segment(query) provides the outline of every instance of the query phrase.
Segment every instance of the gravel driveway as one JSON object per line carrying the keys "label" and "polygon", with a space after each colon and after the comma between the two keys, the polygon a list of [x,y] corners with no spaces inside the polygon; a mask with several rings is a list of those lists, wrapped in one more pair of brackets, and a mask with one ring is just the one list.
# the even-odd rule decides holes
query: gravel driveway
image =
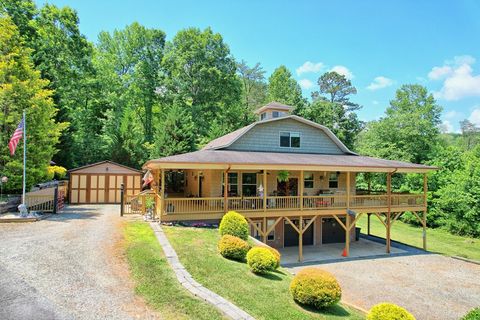
{"label": "gravel driveway", "polygon": [[69,207],[62,213],[38,222],[18,224],[0,224],[0,319],[153,319],[157,316],[147,308],[141,299],[135,297],[132,283],[129,281],[128,267],[122,256],[121,243],[122,239],[121,226],[124,220],[119,217],[119,206],[108,205],[102,206],[86,205]]}
{"label": "gravel driveway", "polygon": [[[480,265],[467,262],[435,254],[420,254],[415,255],[322,264],[318,266],[329,271],[335,275],[341,284],[343,295],[341,299],[367,310],[377,303],[384,302],[392,302],[404,307],[420,320],[457,320],[471,309],[480,306]],[[303,267],[297,267],[293,269],[296,271]]]}

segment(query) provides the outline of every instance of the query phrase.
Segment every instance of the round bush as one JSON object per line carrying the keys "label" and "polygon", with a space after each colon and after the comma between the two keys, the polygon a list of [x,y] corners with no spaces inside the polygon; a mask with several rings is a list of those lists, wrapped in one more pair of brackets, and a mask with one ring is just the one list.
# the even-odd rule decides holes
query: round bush
{"label": "round bush", "polygon": [[249,232],[248,223],[244,217],[240,214],[234,211],[228,211],[223,217],[220,223],[219,228],[220,233],[222,236],[227,234],[230,235],[235,236],[241,239],[246,240],[248,239]]}
{"label": "round bush", "polygon": [[221,255],[226,258],[239,261],[243,261],[245,259],[246,255],[250,248],[247,242],[237,237],[229,235],[225,235],[218,241],[218,249]]}
{"label": "round bush", "polygon": [[253,273],[264,274],[268,272],[276,269],[277,260],[274,254],[271,250],[265,247],[259,247],[255,247],[249,250],[247,254],[247,263]]}
{"label": "round bush", "polygon": [[275,250],[277,249],[271,247],[267,247],[272,253],[274,255],[276,262],[275,269],[277,269],[280,265],[281,255],[278,250]]}
{"label": "round bush", "polygon": [[341,288],[334,276],[328,272],[318,268],[312,267],[308,268],[305,268],[299,271],[290,284],[290,291],[295,301],[301,304],[320,309],[332,306],[341,300]]}
{"label": "round bush", "polygon": [[478,307],[473,309],[464,316],[461,320],[480,320],[480,307]]}
{"label": "round bush", "polygon": [[390,303],[379,303],[371,308],[367,316],[367,320],[415,320],[415,317],[403,308],[394,304]]}

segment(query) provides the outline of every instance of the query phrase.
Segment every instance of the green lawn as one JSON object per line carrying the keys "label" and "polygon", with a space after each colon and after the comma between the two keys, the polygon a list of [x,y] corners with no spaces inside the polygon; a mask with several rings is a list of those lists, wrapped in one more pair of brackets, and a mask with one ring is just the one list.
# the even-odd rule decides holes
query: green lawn
{"label": "green lawn", "polygon": [[[441,229],[427,229],[427,248],[429,251],[451,256],[457,256],[480,261],[480,239],[469,238],[450,234],[446,231]],[[421,248],[423,247],[422,232],[422,228],[410,225],[397,220],[392,227],[392,240],[396,240],[400,242]],[[385,228],[375,215],[371,215],[371,234],[385,238]],[[362,233],[367,233],[367,216],[363,215],[356,225],[362,228]]]}
{"label": "green lawn", "polygon": [[258,276],[250,272],[246,263],[235,262],[225,259],[218,254],[216,246],[219,239],[218,229],[206,229],[179,227],[163,227],[168,238],[179,256],[182,263],[195,279],[211,290],[231,301],[257,319],[364,319],[363,315],[351,309],[340,305],[326,310],[322,313],[305,309],[297,305],[293,300],[288,289],[292,276],[285,270],[281,268],[276,272],[266,276]]}
{"label": "green lawn", "polygon": [[141,295],[151,307],[161,314],[162,319],[223,319],[223,317],[215,308],[193,296],[180,285],[168,263],[159,244],[152,230],[148,224],[144,222],[127,222],[124,232],[125,236],[125,246],[127,259],[136,285],[135,289],[137,294]]}

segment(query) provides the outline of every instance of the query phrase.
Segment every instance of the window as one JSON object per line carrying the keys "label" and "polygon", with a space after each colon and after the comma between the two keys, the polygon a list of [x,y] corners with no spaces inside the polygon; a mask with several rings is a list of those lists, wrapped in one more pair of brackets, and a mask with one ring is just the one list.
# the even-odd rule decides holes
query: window
{"label": "window", "polygon": [[[274,241],[275,239],[275,227],[267,236],[267,241]],[[275,220],[267,220],[267,230],[273,226],[275,222]]]}
{"label": "window", "polygon": [[[230,196],[234,196],[238,195],[238,173],[234,172],[229,172],[228,175],[228,193]],[[222,189],[222,196],[224,193],[223,184]]]}
{"label": "window", "polygon": [[254,196],[256,195],[257,187],[257,174],[255,173],[243,173],[242,176],[242,195],[245,196]]}
{"label": "window", "polygon": [[338,188],[338,175],[335,171],[334,173],[330,173],[329,180],[329,188]]}
{"label": "window", "polygon": [[289,132],[284,131],[280,132],[280,147],[297,148],[301,147],[300,146],[300,133],[296,132]]}
{"label": "window", "polygon": [[265,113],[261,113],[260,118],[262,120],[264,120],[266,117],[266,113],[264,112]]}
{"label": "window", "polygon": [[312,173],[306,173],[308,172],[304,173],[304,188],[314,188],[314,174]]}
{"label": "window", "polygon": [[272,111],[272,118],[278,118],[280,115],[278,111]]}

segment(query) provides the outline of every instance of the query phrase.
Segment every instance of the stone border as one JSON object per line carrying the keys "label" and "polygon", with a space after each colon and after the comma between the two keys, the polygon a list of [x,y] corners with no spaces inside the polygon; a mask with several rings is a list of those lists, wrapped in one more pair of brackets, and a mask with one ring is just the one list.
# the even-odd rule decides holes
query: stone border
{"label": "stone border", "polygon": [[194,295],[204,300],[212,305],[228,318],[236,320],[254,320],[254,318],[247,313],[230,302],[217,294],[204,287],[194,279],[181,263],[175,251],[169,242],[160,225],[154,222],[150,222],[150,225],[153,230],[155,235],[163,250],[168,262],[172,268],[178,280],[182,286]]}

